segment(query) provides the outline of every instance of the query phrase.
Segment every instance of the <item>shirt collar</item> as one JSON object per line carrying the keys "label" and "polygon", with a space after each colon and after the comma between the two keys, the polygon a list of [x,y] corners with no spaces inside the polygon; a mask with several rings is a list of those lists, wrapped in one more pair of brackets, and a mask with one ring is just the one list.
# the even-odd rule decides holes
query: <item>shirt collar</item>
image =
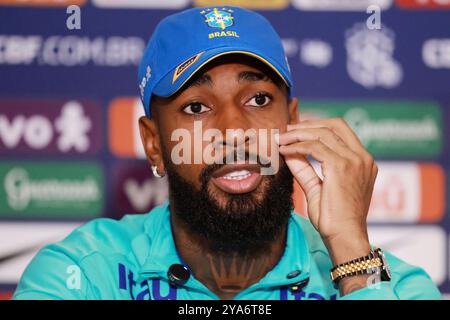
{"label": "shirt collar", "polygon": [[[171,228],[170,211],[169,203],[166,203],[153,209],[148,215],[148,219],[146,219],[144,228],[146,236],[146,241],[150,244],[146,252],[147,256],[143,257],[140,253],[142,264],[139,274],[141,279],[150,278],[163,278],[167,279],[167,271],[172,264],[184,264],[177,251],[174,241]],[[295,284],[309,277],[310,265],[310,257],[307,240],[301,225],[300,218],[294,211],[288,221],[286,248],[280,260],[274,268],[265,275],[258,283],[251,286],[251,288],[262,287],[268,287]],[[204,285],[199,285],[198,281],[191,276],[189,280],[185,285],[205,289]],[[134,243],[132,248],[141,248],[143,244]]]}

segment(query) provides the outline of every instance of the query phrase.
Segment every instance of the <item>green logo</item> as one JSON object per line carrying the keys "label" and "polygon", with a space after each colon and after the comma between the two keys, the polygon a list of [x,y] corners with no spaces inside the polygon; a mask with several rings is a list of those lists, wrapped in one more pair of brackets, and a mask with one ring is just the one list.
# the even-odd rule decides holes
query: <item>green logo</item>
{"label": "green logo", "polygon": [[0,217],[29,218],[41,217],[50,218],[69,218],[80,219],[97,217],[102,214],[103,206],[103,176],[101,168],[95,164],[79,163],[51,163],[47,162],[40,164],[25,162],[1,162],[0,167]]}
{"label": "green logo", "polygon": [[439,156],[442,150],[443,141],[442,114],[439,105],[433,102],[379,102],[373,101],[367,102],[353,101],[334,103],[306,101],[299,104],[300,117],[326,118],[339,117],[344,118],[365,146],[374,156],[393,157],[406,157],[429,158]]}

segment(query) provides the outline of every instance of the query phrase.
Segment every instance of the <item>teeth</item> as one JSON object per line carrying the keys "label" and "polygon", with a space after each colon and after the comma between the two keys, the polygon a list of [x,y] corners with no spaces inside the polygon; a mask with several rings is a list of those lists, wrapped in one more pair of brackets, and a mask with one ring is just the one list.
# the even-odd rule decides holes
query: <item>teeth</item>
{"label": "teeth", "polygon": [[247,170],[242,170],[238,171],[234,171],[229,173],[222,177],[225,179],[230,180],[242,180],[247,178],[252,175],[250,174],[252,173]]}
{"label": "teeth", "polygon": [[235,177],[244,175],[249,174],[251,173],[247,170],[242,170],[238,171],[235,171],[231,172],[224,176],[231,177]]}

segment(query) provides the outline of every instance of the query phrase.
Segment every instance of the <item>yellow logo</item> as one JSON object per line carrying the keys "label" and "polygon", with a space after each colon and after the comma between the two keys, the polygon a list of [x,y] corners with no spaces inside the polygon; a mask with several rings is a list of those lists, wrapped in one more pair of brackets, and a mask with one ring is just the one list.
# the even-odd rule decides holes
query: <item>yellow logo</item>
{"label": "yellow logo", "polygon": [[192,57],[185,61],[176,68],[173,76],[173,80],[172,83],[174,83],[182,73],[195,63],[204,52],[202,52]]}
{"label": "yellow logo", "polygon": [[205,21],[210,27],[217,28],[225,29],[233,25],[233,22],[234,18],[232,14],[234,10],[223,8],[219,11],[216,7],[212,10],[209,8],[206,9],[201,11],[200,13],[203,14],[206,19]]}
{"label": "yellow logo", "polygon": [[211,33],[208,35],[209,39],[211,39],[219,37],[235,37],[239,38],[239,35],[234,31],[223,31],[221,32],[217,32]]}
{"label": "yellow logo", "polygon": [[194,0],[194,5],[198,7],[219,6],[236,6],[254,9],[281,9],[286,8],[289,4],[289,0],[269,0],[271,1],[265,0]]}
{"label": "yellow logo", "polygon": [[0,5],[7,5],[28,6],[44,6],[59,7],[63,6],[76,5],[81,6],[85,4],[87,0],[0,0]]}

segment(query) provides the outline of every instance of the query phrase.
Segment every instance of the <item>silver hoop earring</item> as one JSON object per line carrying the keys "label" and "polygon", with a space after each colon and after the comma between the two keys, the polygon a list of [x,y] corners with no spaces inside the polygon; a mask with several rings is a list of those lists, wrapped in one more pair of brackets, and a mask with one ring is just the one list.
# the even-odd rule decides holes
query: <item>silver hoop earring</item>
{"label": "silver hoop earring", "polygon": [[154,166],[151,166],[153,174],[155,177],[160,178],[164,177],[165,174],[161,175],[159,174],[157,170],[157,166],[156,165],[152,165]]}

